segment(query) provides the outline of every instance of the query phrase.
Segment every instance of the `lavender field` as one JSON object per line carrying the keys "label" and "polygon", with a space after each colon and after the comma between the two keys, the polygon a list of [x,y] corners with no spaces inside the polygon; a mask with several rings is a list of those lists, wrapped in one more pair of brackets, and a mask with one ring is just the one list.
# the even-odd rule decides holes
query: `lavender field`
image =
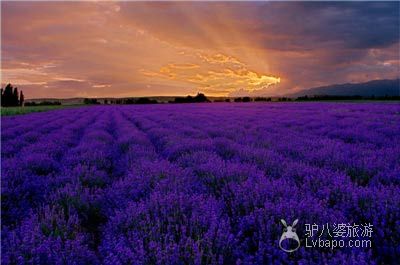
{"label": "lavender field", "polygon": [[[400,257],[400,105],[379,103],[305,103],[221,104],[176,104],[84,107],[2,118],[1,182],[2,216],[2,264],[330,264],[398,264]],[[324,224],[330,223],[373,224],[372,247],[309,248],[305,246],[306,224]],[[282,230],[281,218],[291,223],[298,218],[297,232],[302,245],[296,252],[287,253],[278,248]]]}

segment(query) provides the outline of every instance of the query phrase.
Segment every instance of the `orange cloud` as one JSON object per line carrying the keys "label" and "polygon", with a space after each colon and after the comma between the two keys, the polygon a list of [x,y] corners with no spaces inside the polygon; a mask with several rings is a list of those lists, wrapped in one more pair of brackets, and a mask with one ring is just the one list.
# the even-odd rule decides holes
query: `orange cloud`
{"label": "orange cloud", "polygon": [[197,57],[192,57],[199,59],[198,64],[191,63],[181,64],[168,64],[163,66],[157,71],[150,71],[142,70],[142,74],[149,77],[176,81],[195,85],[197,89],[199,89],[206,93],[211,93],[221,95],[233,92],[239,89],[250,91],[258,90],[264,88],[280,83],[280,78],[272,75],[262,74],[249,70],[246,65],[234,57],[225,55],[220,53],[216,54],[207,54],[196,53]]}

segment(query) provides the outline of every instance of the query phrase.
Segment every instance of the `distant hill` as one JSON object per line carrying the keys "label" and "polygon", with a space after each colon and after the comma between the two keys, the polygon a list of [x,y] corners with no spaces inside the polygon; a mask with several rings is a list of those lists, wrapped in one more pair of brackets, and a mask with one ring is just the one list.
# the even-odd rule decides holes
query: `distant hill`
{"label": "distant hill", "polygon": [[373,96],[377,97],[392,96],[400,96],[400,79],[396,79],[392,80],[375,80],[363,83],[356,83],[338,84],[326,86],[312,88],[304,90],[286,96],[292,97],[309,96],[320,95],[343,96],[354,96],[356,95],[364,97],[369,97]]}

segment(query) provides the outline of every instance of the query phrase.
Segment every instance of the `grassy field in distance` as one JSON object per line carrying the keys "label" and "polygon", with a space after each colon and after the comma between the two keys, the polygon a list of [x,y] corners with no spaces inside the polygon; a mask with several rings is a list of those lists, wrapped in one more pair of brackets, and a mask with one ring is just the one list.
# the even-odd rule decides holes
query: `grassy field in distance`
{"label": "grassy field in distance", "polygon": [[50,105],[46,106],[34,106],[14,107],[1,107],[1,112],[0,110],[1,116],[17,115],[30,113],[35,112],[40,112],[52,110],[61,109],[66,108],[84,106],[82,105]]}

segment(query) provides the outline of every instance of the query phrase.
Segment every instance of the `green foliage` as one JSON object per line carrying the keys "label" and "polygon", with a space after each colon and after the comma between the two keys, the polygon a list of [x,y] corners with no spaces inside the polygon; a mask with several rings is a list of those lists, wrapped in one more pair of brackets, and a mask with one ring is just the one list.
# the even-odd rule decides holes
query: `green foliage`
{"label": "green foliage", "polygon": [[35,106],[15,107],[1,107],[1,116],[17,115],[21,114],[25,114],[35,112],[40,112],[54,110],[60,109],[68,107],[74,107],[83,106],[81,105],[71,105],[67,106],[63,105],[51,105],[49,106]]}

